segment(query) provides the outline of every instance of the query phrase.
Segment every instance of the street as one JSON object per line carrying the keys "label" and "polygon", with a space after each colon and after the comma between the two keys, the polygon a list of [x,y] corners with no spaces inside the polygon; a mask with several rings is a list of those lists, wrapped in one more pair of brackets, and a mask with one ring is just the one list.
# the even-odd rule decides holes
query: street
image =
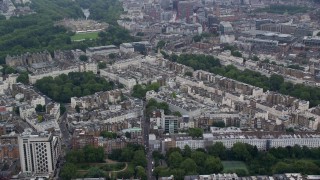
{"label": "street", "polygon": [[59,123],[61,134],[61,139],[63,146],[64,144],[66,148],[70,148],[71,146],[70,142],[71,138],[69,131],[67,127],[67,111],[60,117],[59,122],[61,123]]}
{"label": "street", "polygon": [[67,127],[67,111],[62,115],[60,116],[59,120],[59,124],[61,136],[61,145],[65,147],[66,148],[61,148],[61,154],[57,170],[55,175],[55,179],[59,179],[59,174],[61,169],[65,162],[65,156],[69,148],[70,150],[71,146],[71,136]]}
{"label": "street", "polygon": [[154,177],[152,175],[153,165],[152,160],[153,162],[152,156],[152,152],[150,151],[149,144],[149,131],[150,123],[149,119],[146,118],[146,102],[143,102],[143,109],[144,107],[143,115],[141,119],[141,122],[142,124],[144,144],[146,152],[147,166],[147,174],[148,180],[154,179]]}

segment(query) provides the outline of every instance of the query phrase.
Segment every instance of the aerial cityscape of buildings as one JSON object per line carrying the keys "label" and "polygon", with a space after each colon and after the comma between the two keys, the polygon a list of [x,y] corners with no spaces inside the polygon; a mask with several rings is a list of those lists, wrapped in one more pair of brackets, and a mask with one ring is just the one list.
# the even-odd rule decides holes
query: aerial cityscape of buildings
{"label": "aerial cityscape of buildings", "polygon": [[[66,163],[68,151],[85,150],[88,146],[103,149],[103,153],[110,156],[116,150],[127,148],[133,144],[142,146],[146,154],[147,164],[145,168],[147,179],[181,179],[172,175],[155,176],[154,152],[158,152],[164,156],[173,149],[179,148],[183,154],[189,147],[192,151],[205,150],[220,142],[227,151],[231,151],[235,144],[242,143],[253,146],[260,152],[267,152],[271,149],[299,146],[303,149],[308,148],[320,148],[320,102],[316,93],[320,87],[320,4],[314,0],[289,1],[281,0],[143,0],[120,0],[123,11],[116,23],[140,40],[112,45],[88,47],[84,49],[60,50],[24,53],[17,55],[8,54],[5,59],[5,64],[0,69],[10,67],[15,69],[17,73],[4,73],[0,78],[0,179],[58,179],[63,167]],[[243,176],[236,172],[226,172],[203,174],[191,172],[184,176],[184,180],[283,179],[320,179],[320,167],[317,175],[300,172],[289,172],[251,175]],[[64,19],[56,22],[55,26],[63,26],[73,33],[80,34],[105,31],[111,24],[92,20],[87,15],[85,19]],[[28,7],[32,0],[0,0],[0,13],[7,18],[36,13]],[[264,86],[264,82],[253,83],[261,74],[266,78],[282,77],[281,86],[273,89]],[[58,84],[45,84],[42,89],[58,89],[63,84],[60,95],[41,91],[39,81],[45,78]],[[87,77],[74,77],[76,84],[67,78],[73,73],[88,73]],[[312,88],[315,94],[295,91],[297,87]],[[215,61],[220,65],[209,67],[200,63],[206,57],[211,64]],[[240,71],[218,72],[220,67],[236,69]],[[102,79],[109,82],[112,89],[104,90]],[[246,80],[241,75],[250,72],[257,73]],[[189,130],[201,130],[202,134],[195,136]],[[62,102],[54,99],[59,96],[70,98]],[[23,72],[27,72],[24,84],[20,79]],[[161,161],[161,166],[169,167],[170,163]],[[273,13],[277,8],[285,11],[281,13]],[[184,63],[180,58],[191,56]],[[90,75],[92,79],[84,85]],[[81,88],[76,95],[76,88]],[[284,93],[288,89],[293,92]]]}

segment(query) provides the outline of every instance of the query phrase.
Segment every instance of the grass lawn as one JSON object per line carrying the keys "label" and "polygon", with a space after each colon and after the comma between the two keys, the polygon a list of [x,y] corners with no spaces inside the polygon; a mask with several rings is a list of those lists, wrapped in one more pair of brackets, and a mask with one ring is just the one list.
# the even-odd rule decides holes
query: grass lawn
{"label": "grass lawn", "polygon": [[247,173],[248,171],[248,170],[245,163],[241,161],[222,161],[223,166],[224,168],[223,172],[233,171],[234,170],[238,169],[242,169],[246,171]]}
{"label": "grass lawn", "polygon": [[71,39],[73,41],[81,41],[87,39],[97,39],[98,37],[98,32],[91,32],[87,33],[79,33],[72,36]]}

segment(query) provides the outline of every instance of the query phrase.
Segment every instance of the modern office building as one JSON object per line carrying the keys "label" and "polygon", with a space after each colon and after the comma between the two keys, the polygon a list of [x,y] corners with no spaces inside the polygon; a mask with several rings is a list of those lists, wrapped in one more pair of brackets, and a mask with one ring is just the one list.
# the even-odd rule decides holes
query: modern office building
{"label": "modern office building", "polygon": [[54,136],[50,133],[46,132],[35,132],[30,129],[26,129],[23,133],[18,136],[18,140],[20,157],[21,169],[22,173],[24,173],[28,176],[37,177],[44,177],[48,178],[54,176],[61,150],[60,140],[58,136]]}
{"label": "modern office building", "polygon": [[167,133],[171,134],[178,133],[178,117],[176,116],[170,116],[166,115],[164,119],[164,122],[162,123],[164,126],[164,132]]}

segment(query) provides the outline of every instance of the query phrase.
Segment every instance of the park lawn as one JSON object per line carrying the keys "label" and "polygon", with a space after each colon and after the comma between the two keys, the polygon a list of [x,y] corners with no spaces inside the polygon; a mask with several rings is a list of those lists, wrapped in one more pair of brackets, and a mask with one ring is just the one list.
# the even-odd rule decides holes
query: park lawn
{"label": "park lawn", "polygon": [[247,167],[245,163],[241,161],[222,161],[223,167],[224,167],[223,172],[228,172],[233,171],[237,169],[242,169],[246,171],[248,174],[248,170]]}
{"label": "park lawn", "polygon": [[87,39],[93,40],[98,38],[98,32],[91,32],[87,33],[79,33],[72,36],[71,39],[73,41],[81,41]]}

